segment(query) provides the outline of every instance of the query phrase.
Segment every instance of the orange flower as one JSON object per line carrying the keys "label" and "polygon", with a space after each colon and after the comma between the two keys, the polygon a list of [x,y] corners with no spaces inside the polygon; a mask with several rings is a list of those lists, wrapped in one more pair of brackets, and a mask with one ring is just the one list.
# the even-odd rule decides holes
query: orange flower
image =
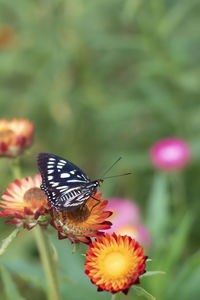
{"label": "orange flower", "polygon": [[0,49],[5,49],[12,45],[14,40],[15,40],[15,33],[14,31],[10,26],[6,25],[1,25],[0,30]]}
{"label": "orange flower", "polygon": [[27,120],[23,119],[15,119],[8,121],[4,119],[0,119],[0,156],[6,156],[15,157],[19,155],[23,150],[31,145],[33,141],[33,137],[34,129],[33,124]]}
{"label": "orange flower", "polygon": [[143,248],[135,240],[131,238],[126,235],[125,236],[117,235],[114,232],[112,235],[106,234],[97,238],[93,243],[89,245],[90,249],[86,251],[85,272],[90,279],[92,283],[98,287],[98,291],[108,291],[114,293],[122,291],[126,294],[128,291],[131,285],[139,283],[139,278],[145,271],[145,262],[147,258],[144,254]]}
{"label": "orange flower", "polygon": [[109,221],[105,221],[112,213],[108,211],[104,211],[105,208],[108,202],[107,200],[101,200],[102,194],[100,192],[99,194],[95,194],[95,198],[100,200],[100,202],[97,206],[97,201],[90,197],[87,201],[86,204],[71,212],[62,211],[58,212],[52,209],[52,215],[53,217],[51,223],[58,231],[58,235],[59,239],[69,238],[73,244],[79,241],[86,243],[90,243],[90,237],[95,237],[103,233],[98,230],[102,230],[110,228],[111,224]]}
{"label": "orange flower", "polygon": [[[47,199],[45,194],[40,188],[41,180],[41,176],[38,174],[36,174],[33,180],[31,177],[26,178],[22,178],[21,181],[15,179],[14,183],[9,183],[7,191],[4,191],[2,197],[3,200],[0,200],[0,207],[5,210],[0,211],[0,216],[5,217],[12,217],[14,218],[6,222],[8,224],[16,224],[17,227],[23,224],[25,228],[30,229],[34,227],[38,223],[41,225],[46,225],[48,224],[47,220],[48,218],[49,210]],[[41,218],[40,216],[48,216],[47,219]]]}

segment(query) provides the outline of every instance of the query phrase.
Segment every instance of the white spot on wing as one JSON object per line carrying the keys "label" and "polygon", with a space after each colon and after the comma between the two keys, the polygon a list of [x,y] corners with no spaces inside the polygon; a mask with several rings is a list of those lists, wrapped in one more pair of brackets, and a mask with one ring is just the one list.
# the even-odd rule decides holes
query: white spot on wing
{"label": "white spot on wing", "polygon": [[62,167],[66,165],[67,164],[60,161],[58,162],[58,166],[62,166]]}
{"label": "white spot on wing", "polygon": [[48,176],[48,180],[52,180],[53,178],[53,176]]}
{"label": "white spot on wing", "polygon": [[68,190],[65,188],[61,189],[60,190],[61,194],[62,193]]}
{"label": "white spot on wing", "polygon": [[59,163],[63,163],[65,165],[67,162],[63,160],[59,160]]}
{"label": "white spot on wing", "polygon": [[59,169],[62,169],[63,167],[63,165],[57,165],[58,170]]}
{"label": "white spot on wing", "polygon": [[52,174],[54,171],[55,170],[48,170],[48,174]]}
{"label": "white spot on wing", "polygon": [[54,187],[58,186],[60,184],[57,182],[52,182],[51,186]]}
{"label": "white spot on wing", "polygon": [[68,182],[84,182],[85,184],[85,181],[84,180],[80,180],[72,179],[73,180],[68,180]]}
{"label": "white spot on wing", "polygon": [[69,187],[67,186],[60,186],[55,189],[60,189],[58,190],[63,189],[67,189]]}
{"label": "white spot on wing", "polygon": [[63,173],[59,176],[62,178],[69,178],[70,176],[70,174],[68,173]]}

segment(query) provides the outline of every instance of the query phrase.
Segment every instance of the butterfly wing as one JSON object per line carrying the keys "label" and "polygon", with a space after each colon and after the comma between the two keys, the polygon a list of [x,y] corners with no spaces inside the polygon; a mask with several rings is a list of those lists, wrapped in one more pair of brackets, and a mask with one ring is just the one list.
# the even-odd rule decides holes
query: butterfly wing
{"label": "butterfly wing", "polygon": [[89,198],[91,190],[89,187],[91,186],[91,182],[87,175],[79,168],[75,165],[69,161],[58,156],[52,154],[46,153],[39,153],[37,160],[38,167],[42,177],[42,182],[41,189],[46,193],[49,203],[50,201],[56,210],[62,210],[71,211],[75,209],[82,204]]}

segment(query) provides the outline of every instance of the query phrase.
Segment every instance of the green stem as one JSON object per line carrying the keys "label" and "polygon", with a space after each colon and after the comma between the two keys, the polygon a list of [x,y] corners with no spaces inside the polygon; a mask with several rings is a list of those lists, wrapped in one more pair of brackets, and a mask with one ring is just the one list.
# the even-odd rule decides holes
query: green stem
{"label": "green stem", "polygon": [[112,294],[111,299],[112,300],[116,300],[118,293],[114,294]]}
{"label": "green stem", "polygon": [[15,158],[14,157],[13,162],[12,168],[13,174],[14,179],[21,179],[22,175],[21,174],[21,170],[20,165],[19,158]]}
{"label": "green stem", "polygon": [[40,255],[41,260],[45,274],[45,275],[47,282],[48,287],[47,288],[48,294],[47,292],[48,300],[59,300],[61,299],[59,293],[58,285],[57,281],[56,272],[53,259],[51,254],[50,251],[49,243],[45,230],[43,229],[38,225],[33,229],[38,248]]}
{"label": "green stem", "polygon": [[22,228],[22,226],[15,228],[9,235],[8,237],[3,240],[2,239],[2,244],[0,248],[0,255],[1,255],[5,252],[7,248],[17,235],[18,233]]}
{"label": "green stem", "polygon": [[172,199],[173,201],[174,211],[177,212],[175,217],[179,219],[181,218],[183,214],[187,209],[186,201],[184,184],[183,181],[182,174],[178,173],[173,173],[175,174],[171,174],[170,178],[170,182],[172,189]]}

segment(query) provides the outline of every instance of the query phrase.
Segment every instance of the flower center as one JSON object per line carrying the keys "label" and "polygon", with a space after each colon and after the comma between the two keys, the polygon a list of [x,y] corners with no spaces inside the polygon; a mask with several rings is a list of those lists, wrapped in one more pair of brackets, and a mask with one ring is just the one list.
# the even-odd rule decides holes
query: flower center
{"label": "flower center", "polygon": [[3,141],[8,140],[13,138],[14,134],[15,133],[11,130],[7,128],[4,128],[0,129],[0,141]]}
{"label": "flower center", "polygon": [[83,221],[87,220],[90,215],[90,211],[87,206],[88,205],[83,205],[79,207],[75,210],[71,212],[67,212],[66,215],[67,213],[67,218],[71,221],[75,223],[85,222]]}
{"label": "flower center", "polygon": [[128,264],[127,259],[125,255],[119,251],[115,251],[117,252],[111,252],[106,255],[103,262],[103,266],[105,274],[110,277],[114,279],[122,276],[127,272]]}
{"label": "flower center", "polygon": [[12,29],[12,28],[7,27],[3,27],[1,28],[0,29],[0,48],[3,48],[10,45],[12,42],[14,37],[14,33]]}
{"label": "flower center", "polygon": [[170,162],[173,161],[179,160],[180,159],[182,155],[182,151],[180,147],[175,145],[170,145],[172,146],[169,146],[165,148],[163,148],[160,154],[163,159]]}
{"label": "flower center", "polygon": [[45,200],[46,196],[45,194],[40,188],[34,187],[35,188],[31,188],[25,192],[24,197],[23,197],[25,202],[30,202],[34,200],[41,202],[43,202]]}

